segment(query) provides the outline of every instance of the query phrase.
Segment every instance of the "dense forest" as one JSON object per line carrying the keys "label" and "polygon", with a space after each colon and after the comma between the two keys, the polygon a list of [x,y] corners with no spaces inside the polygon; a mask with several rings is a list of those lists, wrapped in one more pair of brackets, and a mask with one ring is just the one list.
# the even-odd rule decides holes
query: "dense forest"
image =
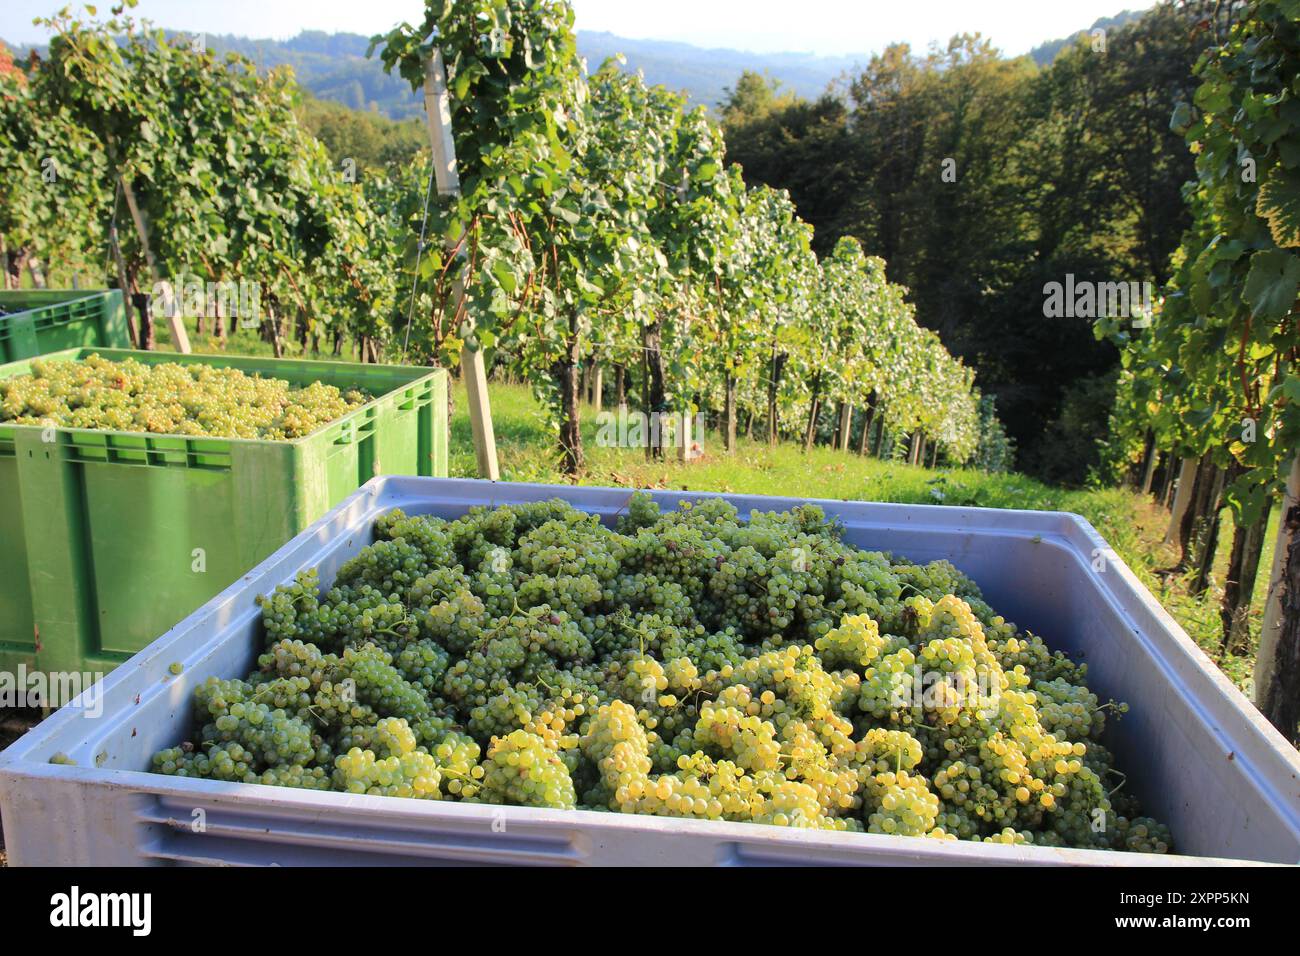
{"label": "dense forest", "polygon": [[1080,484],[1104,466],[1108,416],[1113,402],[1120,355],[1112,344],[1095,337],[1091,318],[1047,318],[1043,288],[1051,282],[1149,282],[1157,290],[1171,278],[1171,257],[1189,220],[1181,189],[1194,176],[1192,152],[1169,124],[1176,107],[1192,100],[1195,61],[1227,23],[1223,5],[1203,0],[1165,3],[1115,29],[1100,28],[1064,45],[1045,68],[1031,57],[1007,58],[981,36],[955,36],[945,48],[919,52],[898,44],[873,57],[842,95],[831,91],[814,101],[799,97],[753,71],[740,76],[722,109],[729,158],[743,166],[747,180],[789,190],[801,216],[814,226],[818,251],[830,249],[841,236],[853,236],[888,263],[889,279],[910,288],[920,323],[938,332],[947,347],[973,367],[1019,448],[1018,467],[1047,480]]}

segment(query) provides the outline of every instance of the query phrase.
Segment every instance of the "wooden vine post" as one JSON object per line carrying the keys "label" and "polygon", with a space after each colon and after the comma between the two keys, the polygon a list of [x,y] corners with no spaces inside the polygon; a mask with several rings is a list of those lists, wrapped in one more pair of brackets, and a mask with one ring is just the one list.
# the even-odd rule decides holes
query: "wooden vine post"
{"label": "wooden vine post", "polygon": [[[424,85],[424,99],[438,193],[442,197],[458,196],[461,189],[456,163],[449,94],[443,57],[440,49],[435,47],[427,64]],[[482,349],[466,346],[461,351],[462,372],[467,387],[470,418],[477,465],[479,476],[495,481],[500,479]],[[457,272],[452,291],[453,315],[459,314],[463,306],[466,276],[463,268]],[[452,255],[459,245],[459,237],[448,237],[445,248]]]}
{"label": "wooden vine post", "polygon": [[179,353],[190,354],[191,348],[187,332],[178,304],[176,291],[163,278],[151,248],[146,222],[140,209],[133,189],[127,176],[122,174],[119,179],[125,200],[145,256],[150,275],[155,283],[163,285],[166,299],[164,306],[172,341]]}
{"label": "wooden vine post", "polygon": [[138,347],[140,341],[134,315],[131,299],[131,291],[117,233],[116,220],[109,225],[109,247],[114,263],[121,292],[124,299],[126,320],[128,329],[128,335],[133,347]]}
{"label": "wooden vine post", "polygon": [[1254,671],[1255,703],[1264,715],[1293,743],[1300,742],[1300,603],[1300,453],[1293,460],[1281,506],[1272,567]]}
{"label": "wooden vine post", "polygon": [[1175,486],[1176,490],[1169,525],[1162,542],[1165,545],[1173,544],[1178,538],[1182,520],[1191,502],[1191,497],[1199,459],[1194,457],[1182,458]]}

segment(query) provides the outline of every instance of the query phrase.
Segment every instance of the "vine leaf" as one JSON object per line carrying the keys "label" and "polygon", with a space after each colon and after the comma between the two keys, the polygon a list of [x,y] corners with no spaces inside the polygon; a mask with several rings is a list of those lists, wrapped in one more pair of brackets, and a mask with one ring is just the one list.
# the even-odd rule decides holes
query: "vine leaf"
{"label": "vine leaf", "polygon": [[1300,248],[1300,175],[1279,166],[1273,169],[1260,187],[1256,207],[1256,213],[1267,221],[1274,240],[1280,248]]}
{"label": "vine leaf", "polygon": [[1245,297],[1252,309],[1252,313],[1257,319],[1276,320],[1285,317],[1294,307],[1300,286],[1300,258],[1278,250],[1265,250],[1254,254],[1251,259],[1251,267],[1245,283]]}

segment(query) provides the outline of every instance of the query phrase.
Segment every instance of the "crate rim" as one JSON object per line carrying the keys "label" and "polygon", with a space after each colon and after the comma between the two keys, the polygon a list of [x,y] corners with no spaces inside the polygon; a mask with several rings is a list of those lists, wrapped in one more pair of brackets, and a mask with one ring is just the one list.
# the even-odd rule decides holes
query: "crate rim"
{"label": "crate rim", "polygon": [[[879,833],[817,830],[739,821],[709,820],[585,809],[564,809],[359,794],[171,776],[136,770],[92,768],[63,764],[11,769],[0,759],[0,770],[10,779],[38,780],[52,777],[103,785],[161,799],[202,799],[206,805],[231,806],[242,810],[303,811],[314,813],[356,813],[359,822],[373,825],[377,817],[383,823],[406,822],[433,826],[458,821],[490,825],[499,813],[508,810],[511,825],[562,823],[572,830],[635,829],[687,835],[712,834],[742,843],[755,839],[794,843],[826,843],[833,848],[845,838],[924,858],[927,850],[967,854],[984,862],[1041,865],[1091,865],[1161,867],[1194,866],[1282,867],[1289,864],[1239,858],[1129,852],[1040,845],[1008,845],[961,840],[943,841]],[[985,860],[990,853],[1003,859]]]}
{"label": "crate rim", "polygon": [[[83,715],[87,693],[109,698],[114,688],[136,677],[131,668],[120,666],[102,678],[97,691],[87,691],[51,715],[0,754],[0,780],[57,778],[105,786],[153,797],[199,797],[249,808],[331,811],[367,810],[437,826],[440,819],[489,819],[492,811],[506,810],[522,822],[572,821],[574,830],[616,821],[663,832],[714,833],[743,841],[757,827],[790,837],[791,842],[817,842],[810,837],[829,832],[741,822],[689,820],[641,814],[470,804],[172,777],[143,770],[46,763],[35,752]],[[786,497],[719,492],[502,482],[481,479],[392,476],[376,476],[220,593],[131,657],[165,658],[168,647],[183,640],[209,617],[247,593],[248,582],[275,574],[267,588],[292,580],[296,571],[312,565],[311,558],[291,570],[277,567],[295,562],[295,552],[315,543],[317,554],[347,530],[347,520],[382,513],[400,505],[401,495],[442,487],[455,499],[488,489],[505,491],[504,500],[473,504],[487,507],[556,498],[576,489],[629,498],[639,490],[673,501],[727,498],[744,514],[751,499],[774,511],[804,504],[821,506],[864,505],[882,513],[918,513],[927,519],[958,515],[959,519],[934,523],[988,533],[1011,518],[1027,523],[1025,527],[1000,529],[1003,534],[1061,547],[1076,535],[1089,544],[1107,545],[1088,520],[1073,512]],[[1117,851],[1039,846],[1006,846],[965,841],[919,841],[915,838],[882,834],[851,834],[853,838],[866,837],[907,857],[956,848],[959,854],[993,854],[1009,863],[1029,864],[1162,866],[1167,865],[1286,865],[1242,858],[1136,854]],[[1107,560],[1118,572],[1119,587],[1141,601],[1165,626],[1185,660],[1233,704],[1253,742],[1286,759],[1295,778],[1300,779],[1300,755],[1223,674],[1112,551]],[[1160,665],[1172,685],[1187,685],[1162,658]],[[1132,636],[1150,648],[1150,637],[1134,627]],[[574,503],[575,508],[604,516],[602,510]],[[1107,601],[1114,602],[1111,585],[1100,588]],[[882,519],[867,526],[892,527]],[[1245,763],[1253,762],[1254,754],[1240,754]],[[1286,800],[1282,794],[1270,791],[1277,803]],[[1134,624],[1129,613],[1120,611],[1127,624]],[[202,659],[197,651],[182,661]]]}
{"label": "crate rim", "polygon": [[62,306],[110,294],[120,290],[112,289],[88,290],[34,289],[0,290],[0,304],[3,304],[5,298],[22,296],[34,294],[54,296],[66,295],[66,297],[26,308],[19,312],[11,312],[0,316],[0,323],[13,318],[20,317],[26,313],[45,308]]}
{"label": "crate rim", "polygon": [[[423,373],[382,393],[339,417],[324,423],[308,434],[290,439],[254,439],[235,437],[77,428],[59,425],[53,426],[57,432],[87,436],[95,435],[158,439],[192,442],[219,442],[246,445],[300,445],[308,442],[328,429],[368,409],[374,407],[398,389],[414,386],[435,378],[440,374],[447,375],[446,369],[428,366],[388,365],[342,362],[323,363],[345,369],[367,369],[384,368],[405,369]],[[0,382],[24,373],[9,373],[5,370],[12,365],[47,359],[79,361],[93,354],[131,357],[143,354],[165,357],[158,364],[173,360],[185,365],[185,360],[195,358],[231,358],[241,361],[276,363],[317,361],[309,359],[279,359],[260,356],[226,356],[208,353],[170,353],[147,350],[108,348],[82,346],[43,354],[0,365]],[[40,432],[51,426],[18,424],[0,420],[0,432],[10,429],[27,429]]]}

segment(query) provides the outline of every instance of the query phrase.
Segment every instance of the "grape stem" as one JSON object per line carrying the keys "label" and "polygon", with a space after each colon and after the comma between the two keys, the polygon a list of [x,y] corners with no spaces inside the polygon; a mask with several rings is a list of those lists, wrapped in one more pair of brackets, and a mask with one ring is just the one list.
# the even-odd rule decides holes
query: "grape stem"
{"label": "grape stem", "polygon": [[1106,794],[1108,799],[1125,786],[1127,781],[1126,775],[1113,768],[1107,768],[1107,772],[1111,773],[1121,778],[1120,783],[1113,789]]}

